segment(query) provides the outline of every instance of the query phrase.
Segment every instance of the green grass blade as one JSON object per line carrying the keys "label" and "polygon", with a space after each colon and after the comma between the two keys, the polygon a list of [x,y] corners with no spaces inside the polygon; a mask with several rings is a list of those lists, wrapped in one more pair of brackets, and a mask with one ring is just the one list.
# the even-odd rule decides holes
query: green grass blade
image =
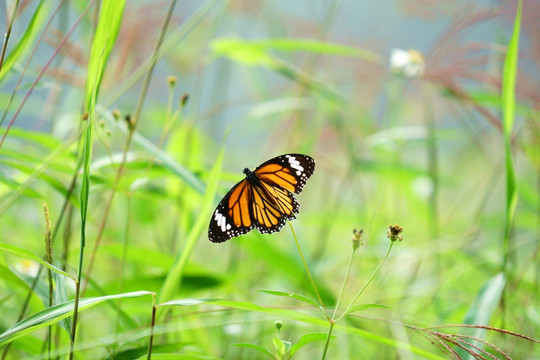
{"label": "green grass blade", "polygon": [[215,56],[222,56],[231,58],[239,62],[249,65],[253,65],[257,64],[262,65],[272,61],[268,53],[271,50],[276,50],[288,52],[294,52],[301,51],[332,55],[353,57],[374,62],[379,62],[383,61],[382,57],[372,52],[354,47],[308,39],[282,38],[278,38],[258,40],[246,40],[238,38],[228,37],[223,37],[212,41],[210,46]]}
{"label": "green grass blade", "polygon": [[75,278],[69,274],[64,271],[45,261],[40,257],[35,255],[29,251],[6,243],[0,243],[0,250],[5,251],[17,256],[35,261],[45,266],[51,270],[57,273],[65,276],[75,280]]}
{"label": "green grass blade", "polygon": [[86,101],[87,107],[91,102],[91,97],[93,92],[98,93],[102,75],[106,66],[107,61],[111,51],[116,41],[123,15],[125,0],[104,0],[101,5],[99,20],[93,41],[89,59],[86,88]]}
{"label": "green grass blade", "polygon": [[38,5],[30,21],[26,27],[24,33],[5,59],[0,72],[0,83],[18,60],[29,50],[49,14],[48,6],[53,3],[51,2],[41,0]]}
{"label": "green grass blade", "polygon": [[214,200],[221,171],[224,155],[224,149],[222,148],[215,162],[210,174],[205,194],[202,200],[201,210],[194,225],[188,235],[184,247],[178,256],[173,266],[170,270],[166,278],[158,297],[158,304],[173,298],[176,291],[181,285],[182,278],[185,266],[190,256],[193,251],[194,247],[202,232],[206,229],[211,213],[214,209]]}
{"label": "green grass blade", "polygon": [[267,290],[260,290],[258,291],[263,292],[271,295],[285,297],[290,297],[295,299],[315,306],[316,307],[320,308],[319,304],[316,301],[309,298],[303,295],[301,295],[293,293],[277,291]]}
{"label": "green grass blade", "polygon": [[[74,307],[74,300],[48,308],[33,315],[19,322],[0,335],[0,347],[12,341],[25,335],[53,324],[68,317],[73,313]],[[153,293],[146,291],[139,291],[91,298],[82,298],[79,302],[79,310],[84,310],[108,300],[146,296],[147,295],[151,295]]]}
{"label": "green grass blade", "polygon": [[503,246],[503,270],[506,274],[510,247],[510,237],[518,196],[518,192],[515,172],[512,158],[511,137],[515,114],[515,86],[518,67],[519,38],[522,4],[520,0],[518,4],[512,37],[509,44],[504,66],[502,86],[503,118],[503,125],[505,141],[506,173],[506,209],[505,230]]}

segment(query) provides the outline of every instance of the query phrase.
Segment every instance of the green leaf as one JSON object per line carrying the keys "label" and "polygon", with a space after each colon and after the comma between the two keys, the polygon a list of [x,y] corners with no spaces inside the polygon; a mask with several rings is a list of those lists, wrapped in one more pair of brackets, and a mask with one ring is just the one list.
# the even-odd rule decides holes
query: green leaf
{"label": "green leaf", "polygon": [[274,59],[267,53],[271,50],[276,50],[290,52],[306,51],[315,53],[324,54],[353,57],[375,62],[382,62],[382,57],[372,52],[354,47],[347,46],[308,39],[279,38],[259,40],[247,40],[230,37],[223,37],[212,41],[210,47],[216,57],[227,57],[244,64],[249,65],[261,65],[272,66]]}
{"label": "green leaf", "polygon": [[[59,321],[73,314],[74,306],[74,299],[66,303],[53,306],[37,313],[19,322],[0,335],[0,347],[18,338],[42,328],[46,327]],[[146,291],[139,291],[128,293],[90,298],[81,298],[79,304],[79,311],[84,310],[108,300],[123,298],[139,297],[154,294]]]}
{"label": "green leaf", "polygon": [[[54,283],[53,304],[57,305],[69,302],[66,290],[67,285],[65,281],[63,276],[60,276],[56,273],[52,273]],[[71,317],[67,317],[59,321],[59,324],[62,329],[64,329],[69,338],[71,339],[71,328],[72,324]]]}
{"label": "green leaf", "polygon": [[518,64],[519,42],[520,23],[521,17],[522,2],[520,0],[518,4],[512,37],[509,44],[504,66],[502,85],[503,119],[503,126],[505,139],[506,189],[506,208],[505,231],[503,242],[503,270],[505,273],[511,246],[510,243],[511,230],[518,198],[518,192],[514,167],[512,158],[511,137],[515,114],[515,88]]}
{"label": "green leaf", "polygon": [[[10,139],[15,139],[24,140],[25,143],[25,147],[30,143],[43,147],[49,150],[53,150],[59,147],[62,142],[51,135],[50,134],[16,127],[11,127],[9,131]],[[3,132],[7,128],[1,128]]]}
{"label": "green leaf", "polygon": [[[501,300],[506,281],[504,273],[500,273],[487,281],[477,295],[475,300],[469,309],[464,319],[463,323],[473,325],[489,325],[491,319]],[[476,338],[483,339],[485,336],[485,329],[464,329],[466,330],[470,330],[470,335]],[[462,349],[458,349],[457,352],[463,358],[471,358],[469,354]],[[473,344],[481,348],[485,345],[477,341],[472,341]]]}
{"label": "green leaf", "polygon": [[284,343],[280,337],[274,336],[273,341],[273,343],[277,353],[277,358],[280,360],[282,360],[284,356],[286,353],[286,347]]}
{"label": "green leaf", "polygon": [[75,281],[75,278],[62,270],[47,262],[42,259],[42,258],[35,255],[27,250],[5,243],[0,243],[0,250],[3,250],[17,256],[35,261],[45,266],[51,270],[59,274],[63,275],[72,279]]}
{"label": "green leaf", "polygon": [[501,297],[505,284],[505,278],[504,274],[500,273],[487,281],[477,295],[475,300],[469,309],[464,319],[464,324],[485,325],[489,325],[492,316],[497,307],[500,302]]}
{"label": "green leaf", "polygon": [[290,297],[306,303],[308,303],[322,309],[319,304],[315,301],[303,295],[292,293],[278,291],[268,290],[258,290],[258,291],[277,296],[288,297]]}
{"label": "green leaf", "polygon": [[113,48],[117,38],[123,15],[125,0],[104,0],[101,4],[99,19],[95,34],[93,40],[89,58],[85,98],[86,102],[86,108],[90,107],[92,94],[98,95],[102,76],[110,53]]}
{"label": "green leaf", "polygon": [[156,305],[156,307],[173,306],[190,306],[197,305],[205,303],[213,302],[216,300],[210,299],[178,299],[176,300],[172,300]]}
{"label": "green leaf", "polygon": [[241,347],[254,349],[267,356],[271,358],[272,359],[277,359],[273,356],[274,355],[264,348],[258,345],[251,344],[247,343],[234,343],[236,344],[231,344],[231,346]]}
{"label": "green leaf", "polygon": [[[292,346],[290,350],[290,358],[292,358],[295,353],[308,344],[309,344],[316,341],[322,341],[326,340],[328,334],[320,332],[316,332],[314,333],[309,333],[302,336],[298,341],[298,342],[293,345]],[[331,338],[335,338],[335,336],[331,336]]]}

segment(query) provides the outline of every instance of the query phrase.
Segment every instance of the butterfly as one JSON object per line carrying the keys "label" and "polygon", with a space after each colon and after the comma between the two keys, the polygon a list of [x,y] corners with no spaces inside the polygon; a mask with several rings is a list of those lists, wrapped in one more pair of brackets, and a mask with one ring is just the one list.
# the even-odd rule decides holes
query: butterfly
{"label": "butterfly", "polygon": [[263,234],[277,232],[283,227],[287,219],[293,220],[299,212],[300,205],[292,193],[299,194],[315,170],[315,162],[312,157],[300,154],[286,154],[270,159],[259,166],[252,172],[246,167],[243,172],[247,177],[233,186],[220,202],[213,214],[208,228],[208,237],[211,242],[220,243],[249,232],[255,227]]}

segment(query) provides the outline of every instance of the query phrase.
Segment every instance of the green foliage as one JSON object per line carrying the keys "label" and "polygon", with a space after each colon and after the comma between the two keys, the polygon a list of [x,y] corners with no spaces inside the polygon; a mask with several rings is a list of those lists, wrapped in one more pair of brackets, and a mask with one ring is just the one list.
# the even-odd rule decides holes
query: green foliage
{"label": "green foliage", "polygon": [[[539,358],[540,218],[540,117],[535,72],[540,61],[530,46],[519,46],[530,34],[531,5],[500,3],[464,9],[459,2],[407,10],[407,14],[373,3],[326,1],[307,7],[300,2],[242,2],[209,0],[195,4],[111,1],[21,2],[7,41],[0,74],[1,117],[0,176],[0,359],[73,357],[79,359],[433,359],[485,357]],[[315,157],[317,169],[298,198],[301,208],[296,220],[276,233],[264,235],[255,230],[221,244],[209,243],[206,230],[217,203],[242,176],[243,167],[252,168],[270,157],[295,151]],[[51,218],[52,259],[44,259],[42,208],[47,203]],[[419,49],[395,51],[411,37]],[[48,269],[52,272],[53,306],[49,306]],[[441,22],[423,21],[427,11]],[[485,14],[504,14],[495,20]]]}

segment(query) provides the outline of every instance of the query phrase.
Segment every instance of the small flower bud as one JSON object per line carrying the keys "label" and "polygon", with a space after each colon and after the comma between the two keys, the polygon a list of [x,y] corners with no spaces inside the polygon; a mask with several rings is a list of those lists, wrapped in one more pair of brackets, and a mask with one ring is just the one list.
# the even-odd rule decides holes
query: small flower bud
{"label": "small flower bud", "polygon": [[169,87],[173,88],[176,85],[177,81],[177,77],[175,76],[169,76],[168,75],[167,80]]}
{"label": "small flower bud", "polygon": [[106,127],[105,126],[105,122],[104,120],[100,120],[98,123],[98,125],[102,128]]}
{"label": "small flower bud", "polygon": [[283,325],[282,321],[278,320],[274,322],[274,325],[277,330],[280,331]]}
{"label": "small flower bud", "polygon": [[398,225],[399,224],[389,225],[389,229],[387,232],[387,237],[393,242],[397,241],[395,240],[402,241],[403,239],[403,235],[402,237],[401,232],[403,232],[403,228]]}
{"label": "small flower bud", "polygon": [[357,230],[356,227],[353,231],[352,241],[353,249],[355,250],[361,245],[363,245],[363,243],[361,240],[361,238],[363,234],[363,229]]}
{"label": "small flower bud", "polygon": [[112,112],[112,115],[116,121],[117,120],[121,117],[121,111],[118,109],[114,109]]}

